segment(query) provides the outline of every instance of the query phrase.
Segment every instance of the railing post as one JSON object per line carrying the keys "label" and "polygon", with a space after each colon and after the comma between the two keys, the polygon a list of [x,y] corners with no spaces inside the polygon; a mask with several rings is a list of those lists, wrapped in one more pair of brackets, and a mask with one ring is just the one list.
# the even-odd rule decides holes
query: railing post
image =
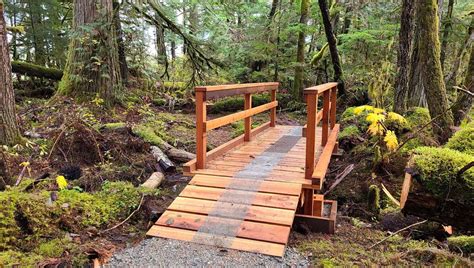
{"label": "railing post", "polygon": [[[276,110],[277,108],[275,107],[270,110],[270,125],[271,127],[275,127],[276,125]],[[276,89],[272,89],[271,92],[271,102],[275,101],[277,100],[276,95]]]}
{"label": "railing post", "polygon": [[337,97],[337,87],[335,87],[331,89],[331,104],[330,121],[330,125],[331,129],[333,129],[336,123],[336,109],[337,103],[336,105]]}
{"label": "railing post", "polygon": [[196,91],[196,151],[196,169],[202,169],[206,168],[207,135],[205,127],[205,123],[207,119],[206,92],[200,91]]}
{"label": "railing post", "polygon": [[322,125],[322,133],[321,146],[325,146],[327,142],[329,133],[329,127],[330,99],[330,92],[328,91],[324,91],[323,96],[323,106]]}
{"label": "railing post", "polygon": [[316,127],[316,122],[317,100],[318,96],[317,92],[310,92],[305,95],[307,104],[307,121],[306,140],[305,175],[305,179],[311,179],[314,170],[315,160],[315,149]]}
{"label": "railing post", "polygon": [[[245,128],[244,137],[244,141],[250,141],[251,139],[252,117],[248,117],[244,119],[244,130]],[[244,109],[247,110],[252,108],[252,96],[250,93],[246,93],[244,97]]]}

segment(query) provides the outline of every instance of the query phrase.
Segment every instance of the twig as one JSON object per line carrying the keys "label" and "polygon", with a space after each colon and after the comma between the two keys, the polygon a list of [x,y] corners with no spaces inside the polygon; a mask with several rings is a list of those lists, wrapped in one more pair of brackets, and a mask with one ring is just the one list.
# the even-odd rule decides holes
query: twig
{"label": "twig", "polygon": [[52,147],[48,156],[47,160],[49,160],[59,140],[62,136],[66,130],[67,126],[65,125],[63,125],[63,127],[61,131],[55,141]]}
{"label": "twig", "polygon": [[27,164],[24,165],[15,183],[15,186],[18,186],[22,180],[22,179],[24,176],[24,174],[31,162],[33,156],[31,155],[30,155],[27,161]]}
{"label": "twig", "polygon": [[453,86],[453,88],[459,90],[468,95],[471,97],[474,97],[474,93],[467,90],[461,87],[455,86]]}
{"label": "twig", "polygon": [[351,164],[345,168],[343,172],[336,177],[336,180],[324,194],[325,195],[332,191],[346,176],[350,174],[354,168],[354,164]]}
{"label": "twig", "polygon": [[474,161],[471,162],[459,170],[457,174],[457,177],[460,178],[462,174],[471,168],[474,167]]}
{"label": "twig", "polygon": [[423,221],[418,222],[410,225],[399,230],[393,233],[387,237],[374,244],[367,249],[371,249],[376,246],[382,243],[388,239],[401,232],[411,228],[413,227],[424,223],[428,221],[427,220],[423,220]]}
{"label": "twig", "polygon": [[114,226],[110,228],[104,230],[99,233],[102,234],[106,232],[110,231],[122,225],[130,219],[133,215],[139,211],[142,205],[144,200],[145,194],[142,194],[141,200],[139,205],[126,219]]}

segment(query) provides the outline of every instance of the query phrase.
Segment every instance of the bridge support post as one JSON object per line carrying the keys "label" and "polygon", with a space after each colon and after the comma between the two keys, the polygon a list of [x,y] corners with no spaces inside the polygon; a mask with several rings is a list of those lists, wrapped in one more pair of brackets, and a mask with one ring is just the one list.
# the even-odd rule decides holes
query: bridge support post
{"label": "bridge support post", "polygon": [[206,92],[196,91],[196,169],[202,169],[206,168],[207,139],[207,136],[205,124],[207,119]]}

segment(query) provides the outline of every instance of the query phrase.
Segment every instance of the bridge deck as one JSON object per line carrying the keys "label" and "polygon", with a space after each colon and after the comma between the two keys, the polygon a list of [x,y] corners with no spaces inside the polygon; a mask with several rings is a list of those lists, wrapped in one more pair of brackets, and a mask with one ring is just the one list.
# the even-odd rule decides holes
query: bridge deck
{"label": "bridge deck", "polygon": [[[250,141],[242,144],[214,159],[208,161],[206,168],[192,171],[195,176],[149,231],[148,235],[187,241],[278,256],[283,255],[303,187],[315,188],[313,183],[305,178],[305,153],[306,139],[302,137],[302,128],[295,126],[278,126],[269,128]],[[316,145],[316,160],[321,153],[322,147]],[[317,128],[317,135],[320,135],[320,128]]]}

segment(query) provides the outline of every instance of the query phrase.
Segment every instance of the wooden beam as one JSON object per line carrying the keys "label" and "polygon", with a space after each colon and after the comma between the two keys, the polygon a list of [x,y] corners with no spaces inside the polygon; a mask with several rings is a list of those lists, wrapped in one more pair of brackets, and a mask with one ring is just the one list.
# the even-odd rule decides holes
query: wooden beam
{"label": "wooden beam", "polygon": [[[251,139],[252,117],[248,117],[244,119],[244,141],[250,141]],[[250,93],[246,93],[244,97],[244,109],[247,110],[251,109],[252,107],[252,96]]]}
{"label": "wooden beam", "polygon": [[310,95],[306,95],[307,109],[307,130],[306,145],[305,168],[305,178],[310,179],[314,169],[315,155],[315,145],[316,127],[317,119],[316,121],[317,101],[317,95],[313,94],[308,94]]}
{"label": "wooden beam", "polygon": [[207,92],[206,96],[206,100],[222,98],[237,95],[241,95],[245,94],[250,93],[254,94],[278,89],[279,83],[277,82],[269,82],[265,83],[258,83],[236,84],[225,85],[207,86],[199,86],[195,88],[196,92],[200,91],[203,92]]}
{"label": "wooden beam", "polygon": [[326,144],[320,156],[313,173],[312,175],[312,179],[319,179],[321,184],[322,184],[328,168],[333,151],[335,145],[337,140],[337,136],[340,128],[339,124],[336,124],[334,128],[332,130],[327,143]]}
{"label": "wooden beam", "polygon": [[337,88],[333,88],[332,90],[331,88],[331,92],[330,109],[330,125],[331,129],[333,129],[336,123],[336,119],[337,95]]}
{"label": "wooden beam", "polygon": [[[277,108],[275,107],[270,110],[270,125],[271,127],[275,127],[276,125],[276,114]],[[275,89],[271,91],[271,100],[272,102],[277,101],[276,94],[277,90]]]}
{"label": "wooden beam", "polygon": [[274,101],[269,103],[265,104],[246,110],[225,116],[218,118],[205,122],[205,131],[209,131],[216,128],[223,126],[242,119],[246,118],[265,111],[278,106],[278,101]]}
{"label": "wooden beam", "polygon": [[308,88],[304,89],[304,94],[320,94],[330,89],[337,87],[338,83],[336,82],[329,82],[331,83],[326,83],[321,85],[315,86]]}
{"label": "wooden beam", "polygon": [[206,167],[207,135],[206,130],[207,110],[205,98],[206,98],[206,92],[201,92],[197,91],[196,94],[196,160],[197,158],[196,166],[198,169],[202,169]]}
{"label": "wooden beam", "polygon": [[330,103],[330,92],[326,90],[323,94],[323,106],[322,113],[323,111],[322,122],[322,133],[321,146],[325,146],[327,142],[329,133],[329,123]]}

